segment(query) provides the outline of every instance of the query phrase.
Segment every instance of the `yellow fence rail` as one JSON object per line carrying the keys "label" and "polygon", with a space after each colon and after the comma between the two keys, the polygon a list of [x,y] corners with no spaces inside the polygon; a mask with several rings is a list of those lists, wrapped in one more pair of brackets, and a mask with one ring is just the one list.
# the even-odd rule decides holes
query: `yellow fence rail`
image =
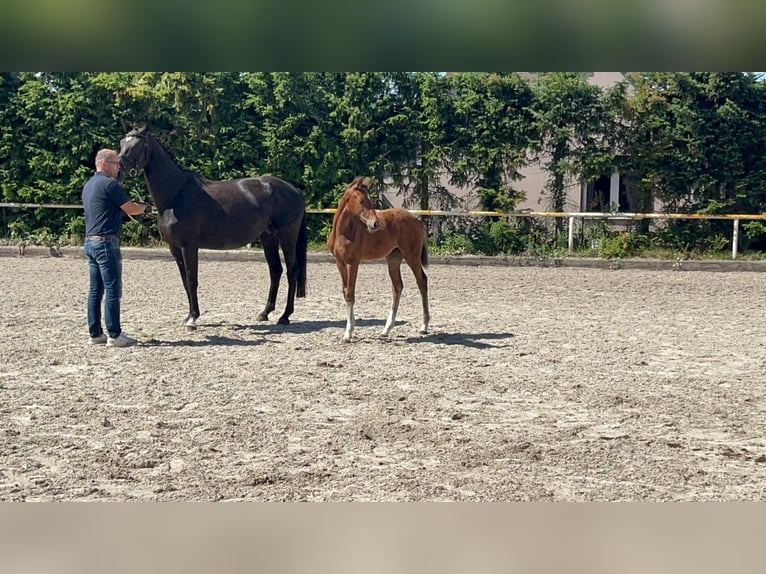
{"label": "yellow fence rail", "polygon": [[[618,220],[673,219],[731,220],[733,224],[731,247],[732,259],[736,258],[738,251],[740,220],[766,220],[766,214],[727,214],[632,212],[564,212],[530,211],[508,212],[472,210],[463,211],[449,210],[409,210],[412,214],[429,216],[464,217],[501,217],[514,218],[523,217],[566,218],[568,222],[568,248],[570,252],[574,249],[574,228],[575,220],[596,219]],[[0,204],[0,208],[30,209],[41,208],[64,209],[82,209],[82,205],[74,204],[49,204],[8,202]],[[311,208],[305,211],[310,214],[334,214],[337,209],[331,208],[315,209]]]}

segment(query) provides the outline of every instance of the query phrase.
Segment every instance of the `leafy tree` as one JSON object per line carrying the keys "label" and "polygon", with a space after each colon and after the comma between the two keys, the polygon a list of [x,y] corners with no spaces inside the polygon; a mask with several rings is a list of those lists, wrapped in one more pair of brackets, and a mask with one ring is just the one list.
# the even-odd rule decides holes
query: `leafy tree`
{"label": "leafy tree", "polygon": [[5,72],[0,72],[0,197],[5,201],[15,201],[18,197],[16,193],[16,183],[21,176],[24,168],[22,160],[23,154],[23,139],[16,134],[23,126],[23,119],[17,111],[18,92],[21,84],[19,73]]}
{"label": "leafy tree", "polygon": [[444,78],[437,73],[394,73],[389,75],[391,112],[383,124],[385,139],[382,149],[386,172],[402,197],[404,206],[413,206],[424,210],[454,205],[455,199],[441,183],[442,177],[446,173],[449,155],[448,128],[450,121],[449,87]]}
{"label": "leafy tree", "polygon": [[332,107],[332,102],[342,90],[342,75],[319,73],[258,73],[248,74],[245,81],[248,87],[247,98],[248,106],[259,114],[260,133],[253,135],[261,139],[264,155],[263,170],[288,180],[303,190],[310,205],[320,205],[326,175],[336,170],[340,153],[338,147],[338,130],[329,113]]}
{"label": "leafy tree", "polygon": [[[643,73],[630,76],[635,94],[629,99],[630,129],[627,133],[625,157],[632,158],[630,168],[663,204],[665,210],[672,212],[752,213],[764,210],[766,201],[766,88],[752,73]],[[730,222],[710,220],[695,221],[679,220],[671,223],[665,233],[671,241],[685,249],[705,249],[708,244],[730,234]],[[763,232],[762,225],[749,225],[752,237]]]}
{"label": "leafy tree", "polygon": [[[113,109],[109,104],[111,94],[92,82],[94,73],[27,73],[19,73],[19,86],[8,112],[13,129],[14,151],[5,168],[10,180],[4,184],[4,194],[7,199],[34,203],[79,203],[82,186],[94,167],[92,161],[97,148],[114,143],[108,127],[113,123]],[[31,227],[46,227],[53,233],[59,233],[75,214],[61,209],[51,212],[31,212]]]}
{"label": "leafy tree", "polygon": [[[117,147],[126,126],[149,123],[182,165],[215,179],[274,173],[303,189],[310,206],[333,206],[341,189],[356,175],[371,175],[377,186],[393,185],[407,207],[429,208],[452,207],[456,201],[442,184],[446,177],[455,185],[477,190],[486,209],[512,209],[518,195],[513,187],[525,162],[537,159],[550,175],[546,189],[552,210],[565,210],[565,187],[574,179],[589,179],[617,168],[639,182],[629,186],[630,204],[649,211],[654,196],[669,210],[725,213],[766,211],[766,83],[747,73],[635,73],[628,81],[606,90],[591,85],[578,73],[547,73],[531,87],[514,73],[460,73],[446,76],[423,72],[307,73],[72,72],[57,73],[0,72],[0,192],[4,201],[79,204],[82,185],[92,172],[94,154],[99,147]],[[81,214],[71,209],[5,212],[5,227],[57,234],[79,230]],[[496,220],[490,226],[472,220],[464,237],[485,252],[517,250],[528,244],[531,231]],[[669,241],[689,248],[715,248],[730,231],[730,222],[676,222],[665,229]],[[126,180],[127,192],[145,194],[143,178]],[[766,230],[758,221],[744,226],[751,241]],[[318,240],[325,219],[311,231]]]}
{"label": "leafy tree", "polygon": [[[611,128],[609,110],[605,103],[601,88],[591,85],[581,74],[555,72],[543,75],[533,88],[535,96],[533,108],[534,121],[539,140],[530,147],[549,175],[546,191],[550,194],[550,206],[553,211],[564,211],[566,198],[565,186],[568,176],[587,180],[612,170],[614,162],[614,153],[605,135]],[[557,218],[557,229],[561,229],[563,221]]]}
{"label": "leafy tree", "polygon": [[534,138],[534,126],[532,112],[533,95],[528,83],[515,74],[477,73],[461,73],[448,77],[449,93],[455,110],[450,123],[447,127],[451,146],[451,183],[458,186],[478,189],[483,209],[512,211],[520,197],[513,187],[513,183],[521,178],[519,170],[526,165],[526,151]]}
{"label": "leafy tree", "polygon": [[766,135],[766,87],[747,73],[647,73],[634,75],[635,96],[631,99],[633,132],[627,154],[639,159],[632,165],[654,189],[656,195],[670,211],[704,211],[719,213],[761,210],[765,201]]}
{"label": "leafy tree", "polygon": [[133,74],[131,83],[124,89],[121,108],[123,118],[132,126],[147,124],[158,134],[180,164],[213,179],[227,178],[234,171],[241,177],[246,166],[246,154],[235,137],[240,126],[235,120],[239,114],[242,91],[240,74],[235,73],[154,72]]}
{"label": "leafy tree", "polygon": [[[343,94],[336,102],[332,114],[340,125],[344,156],[344,165],[337,188],[337,193],[333,200],[337,200],[345,185],[358,175],[369,175],[373,181],[373,189],[381,187],[387,173],[387,168],[392,149],[401,138],[396,132],[396,124],[387,122],[395,112],[396,93],[392,87],[392,79],[390,74],[384,73],[365,72],[346,74]],[[404,156],[401,150],[395,151]]]}

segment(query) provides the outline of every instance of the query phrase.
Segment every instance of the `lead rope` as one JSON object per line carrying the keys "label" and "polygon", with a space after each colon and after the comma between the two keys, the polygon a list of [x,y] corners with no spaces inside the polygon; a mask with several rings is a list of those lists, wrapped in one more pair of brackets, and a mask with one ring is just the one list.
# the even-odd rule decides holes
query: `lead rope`
{"label": "lead rope", "polygon": [[[136,193],[138,199],[137,203],[143,204],[147,206],[144,213],[140,214],[142,218],[147,215],[151,212],[153,208],[152,204],[144,200],[140,194]],[[133,216],[128,213],[129,218],[139,224],[143,225],[146,224],[142,221],[140,221]]]}

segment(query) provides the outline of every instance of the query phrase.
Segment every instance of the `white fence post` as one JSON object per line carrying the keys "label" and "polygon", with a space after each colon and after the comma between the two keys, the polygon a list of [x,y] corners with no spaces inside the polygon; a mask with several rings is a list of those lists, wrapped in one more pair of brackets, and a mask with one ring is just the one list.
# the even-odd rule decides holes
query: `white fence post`
{"label": "white fence post", "polygon": [[739,219],[734,219],[733,224],[732,252],[732,259],[735,259],[737,256],[738,248],[739,226]]}
{"label": "white fence post", "polygon": [[572,253],[574,246],[574,217],[570,215],[568,218],[568,251]]}

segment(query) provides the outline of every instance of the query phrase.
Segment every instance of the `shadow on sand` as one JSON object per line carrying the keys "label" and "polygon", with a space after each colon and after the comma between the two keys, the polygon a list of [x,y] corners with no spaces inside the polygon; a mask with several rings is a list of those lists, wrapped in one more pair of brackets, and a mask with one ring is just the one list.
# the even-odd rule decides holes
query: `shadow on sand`
{"label": "shadow on sand", "polygon": [[422,335],[406,337],[405,342],[410,343],[428,343],[446,345],[453,345],[469,347],[480,349],[495,348],[501,348],[511,346],[508,344],[494,344],[487,341],[501,341],[515,337],[513,333],[455,333],[435,332]]}
{"label": "shadow on sand", "polygon": [[265,340],[245,340],[216,335],[205,335],[204,340],[160,340],[156,338],[151,338],[139,345],[143,347],[196,347],[219,346],[257,346],[263,344]]}
{"label": "shadow on sand", "polygon": [[[368,342],[378,340],[382,342],[416,344],[455,345],[482,349],[508,347],[502,341],[513,338],[514,333],[465,333],[433,332],[423,335],[412,335],[402,338],[402,332],[410,323],[406,321],[397,321],[394,330],[388,338],[382,336],[355,340]],[[345,320],[304,320],[285,325],[271,323],[242,324],[222,321],[198,325],[197,334],[211,328],[219,329],[223,328],[249,336],[261,336],[284,333],[300,334],[328,330],[337,330],[339,338],[345,327]],[[193,347],[201,347],[213,345],[224,346],[255,346],[265,343],[265,339],[244,339],[210,334],[201,339],[164,341],[153,338],[141,345],[147,347],[159,346],[172,347],[180,346]],[[385,321],[381,319],[360,319],[355,320],[357,328],[383,327]]]}

